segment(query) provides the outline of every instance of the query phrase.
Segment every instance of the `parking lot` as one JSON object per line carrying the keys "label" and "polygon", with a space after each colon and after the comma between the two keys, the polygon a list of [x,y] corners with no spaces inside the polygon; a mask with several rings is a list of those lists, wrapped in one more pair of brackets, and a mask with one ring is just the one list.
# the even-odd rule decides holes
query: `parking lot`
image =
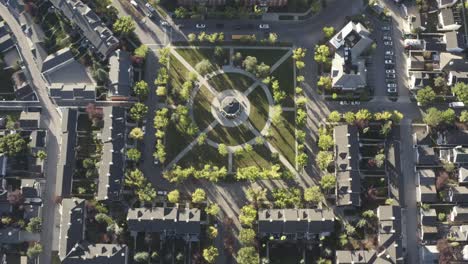
{"label": "parking lot", "polygon": [[368,62],[368,82],[375,95],[373,96],[387,96],[394,97],[398,96],[398,87],[396,75],[396,65],[393,34],[392,22],[390,19],[386,20],[382,20],[376,16],[369,16],[374,27],[372,34],[373,39],[377,45],[377,47],[374,53]]}

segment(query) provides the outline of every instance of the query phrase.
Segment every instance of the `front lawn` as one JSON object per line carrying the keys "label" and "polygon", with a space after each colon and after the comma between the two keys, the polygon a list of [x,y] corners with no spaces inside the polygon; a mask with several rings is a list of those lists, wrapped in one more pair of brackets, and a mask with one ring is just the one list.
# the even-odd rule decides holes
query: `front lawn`
{"label": "front lawn", "polygon": [[295,90],[294,83],[294,62],[292,56],[291,56],[282,63],[272,74],[279,82],[281,90],[285,91],[287,96],[284,100],[281,105],[284,107],[294,107],[295,104],[294,99]]}
{"label": "front lawn", "polygon": [[281,153],[285,156],[290,163],[294,166],[295,162],[296,149],[295,144],[295,113],[291,111],[287,111],[282,113],[282,118],[279,124],[277,125],[272,124],[269,137],[269,142]]}
{"label": "front lawn", "polygon": [[242,124],[236,127],[225,127],[221,125],[218,125],[212,130],[208,133],[208,138],[216,142],[225,144],[229,146],[233,146],[241,144],[246,142],[256,137],[246,124]]}
{"label": "front lawn", "polygon": [[256,57],[259,64],[263,62],[267,65],[271,66],[275,64],[278,60],[288,52],[287,50],[277,49],[244,49],[240,48],[234,50],[234,53],[239,52],[240,52],[243,58],[247,58],[245,57],[250,56]]}
{"label": "front lawn", "polygon": [[212,87],[218,91],[231,90],[229,89],[237,90],[243,92],[247,90],[254,82],[252,79],[244,75],[236,73],[223,73],[225,74],[220,74],[215,76],[208,80],[208,81]]}
{"label": "front lawn", "polygon": [[211,112],[211,104],[214,98],[213,94],[204,86],[202,86],[196,95],[194,99],[193,110],[195,122],[201,131],[202,131],[211,124],[215,120]]}
{"label": "front lawn", "polygon": [[177,48],[176,51],[178,53],[194,68],[199,62],[206,59],[212,64],[211,71],[215,71],[219,69],[224,65],[229,63],[229,49],[223,49],[223,56],[216,56],[213,48]]}

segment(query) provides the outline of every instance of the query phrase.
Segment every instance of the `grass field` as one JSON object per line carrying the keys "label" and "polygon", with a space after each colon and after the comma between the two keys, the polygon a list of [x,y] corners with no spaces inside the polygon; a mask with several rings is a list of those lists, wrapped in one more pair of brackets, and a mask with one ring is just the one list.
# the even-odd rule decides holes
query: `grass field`
{"label": "grass field", "polygon": [[193,67],[195,67],[197,63],[205,59],[209,60],[212,64],[211,70],[216,71],[224,65],[229,63],[229,50],[224,48],[224,55],[220,57],[215,56],[214,48],[180,48],[175,50]]}
{"label": "grass field", "polygon": [[234,155],[233,164],[233,170],[244,167],[252,166],[256,166],[262,168],[271,168],[272,164],[271,159],[271,153],[269,149],[264,145],[253,145],[253,151],[248,153],[244,151],[241,155]]}
{"label": "grass field", "polygon": [[253,92],[247,97],[251,103],[250,109],[249,120],[254,127],[260,132],[265,126],[268,118],[269,108],[268,102],[264,90],[259,86],[253,90]]}
{"label": "grass field", "polygon": [[207,81],[218,91],[222,91],[225,90],[234,89],[243,92],[249,88],[254,82],[252,79],[244,75],[236,73],[226,73],[218,75],[217,75]]}
{"label": "grass field", "polygon": [[283,154],[288,160],[291,164],[295,164],[295,129],[295,112],[283,112],[282,119],[278,125],[274,125],[272,124],[270,137],[269,138],[269,142]]}
{"label": "grass field", "polygon": [[241,144],[246,142],[256,137],[250,129],[249,129],[247,125],[243,124],[236,127],[226,127],[218,125],[212,130],[208,134],[208,138],[216,142],[225,144],[229,146],[233,146]]}
{"label": "grass field", "polygon": [[281,90],[286,92],[287,96],[282,103],[282,106],[287,107],[294,107],[295,103],[294,102],[295,87],[294,86],[294,63],[292,57],[290,57],[282,63],[272,74],[279,82]]}
{"label": "grass field", "polygon": [[202,86],[195,97],[193,106],[194,116],[195,121],[201,132],[215,120],[211,112],[211,103],[214,98],[213,94],[204,86]]}
{"label": "grass field", "polygon": [[205,164],[209,164],[214,166],[223,167],[223,166],[228,167],[228,157],[226,156],[224,157],[219,154],[217,149],[205,143],[201,146],[197,145],[186,155],[184,157],[178,164],[183,167],[188,167],[192,166],[197,169],[201,169]]}
{"label": "grass field", "polygon": [[189,71],[185,67],[175,56],[171,55],[170,54],[169,65],[168,73],[169,77],[169,83],[172,90],[176,88],[181,88],[183,84],[188,78]]}
{"label": "grass field", "polygon": [[286,54],[287,50],[273,49],[245,49],[239,48],[241,49],[235,49],[233,53],[240,52],[244,58],[248,56],[252,56],[256,57],[259,64],[263,62],[268,65],[271,66],[275,63],[285,54]]}

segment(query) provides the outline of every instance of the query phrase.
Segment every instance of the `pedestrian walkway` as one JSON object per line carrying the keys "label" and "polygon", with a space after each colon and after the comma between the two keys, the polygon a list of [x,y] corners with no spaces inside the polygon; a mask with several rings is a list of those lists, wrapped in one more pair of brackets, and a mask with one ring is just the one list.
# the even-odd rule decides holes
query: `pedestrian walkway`
{"label": "pedestrian walkway", "polygon": [[292,52],[294,51],[290,50],[285,54],[274,64],[270,67],[270,73],[272,73],[284,62],[294,53]]}

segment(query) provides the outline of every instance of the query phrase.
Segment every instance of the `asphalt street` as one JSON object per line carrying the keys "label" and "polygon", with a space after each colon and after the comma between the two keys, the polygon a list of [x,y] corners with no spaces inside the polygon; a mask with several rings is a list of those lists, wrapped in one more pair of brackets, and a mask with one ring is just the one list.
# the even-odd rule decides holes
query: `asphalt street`
{"label": "asphalt street", "polygon": [[62,179],[56,179],[57,164],[53,161],[58,160],[60,149],[58,145],[61,135],[61,118],[56,107],[50,99],[47,92],[45,83],[41,76],[32,54],[27,37],[23,33],[20,26],[17,21],[3,4],[0,4],[0,15],[9,26],[16,38],[18,47],[24,61],[24,66],[28,69],[32,83],[39,100],[42,107],[41,118],[43,127],[48,129],[47,146],[47,157],[45,171],[46,182],[45,185],[45,191],[43,195],[42,224],[41,240],[43,247],[43,251],[40,257],[40,263],[51,263],[51,257],[55,225],[56,207],[55,199],[58,192],[56,187],[60,188]]}

